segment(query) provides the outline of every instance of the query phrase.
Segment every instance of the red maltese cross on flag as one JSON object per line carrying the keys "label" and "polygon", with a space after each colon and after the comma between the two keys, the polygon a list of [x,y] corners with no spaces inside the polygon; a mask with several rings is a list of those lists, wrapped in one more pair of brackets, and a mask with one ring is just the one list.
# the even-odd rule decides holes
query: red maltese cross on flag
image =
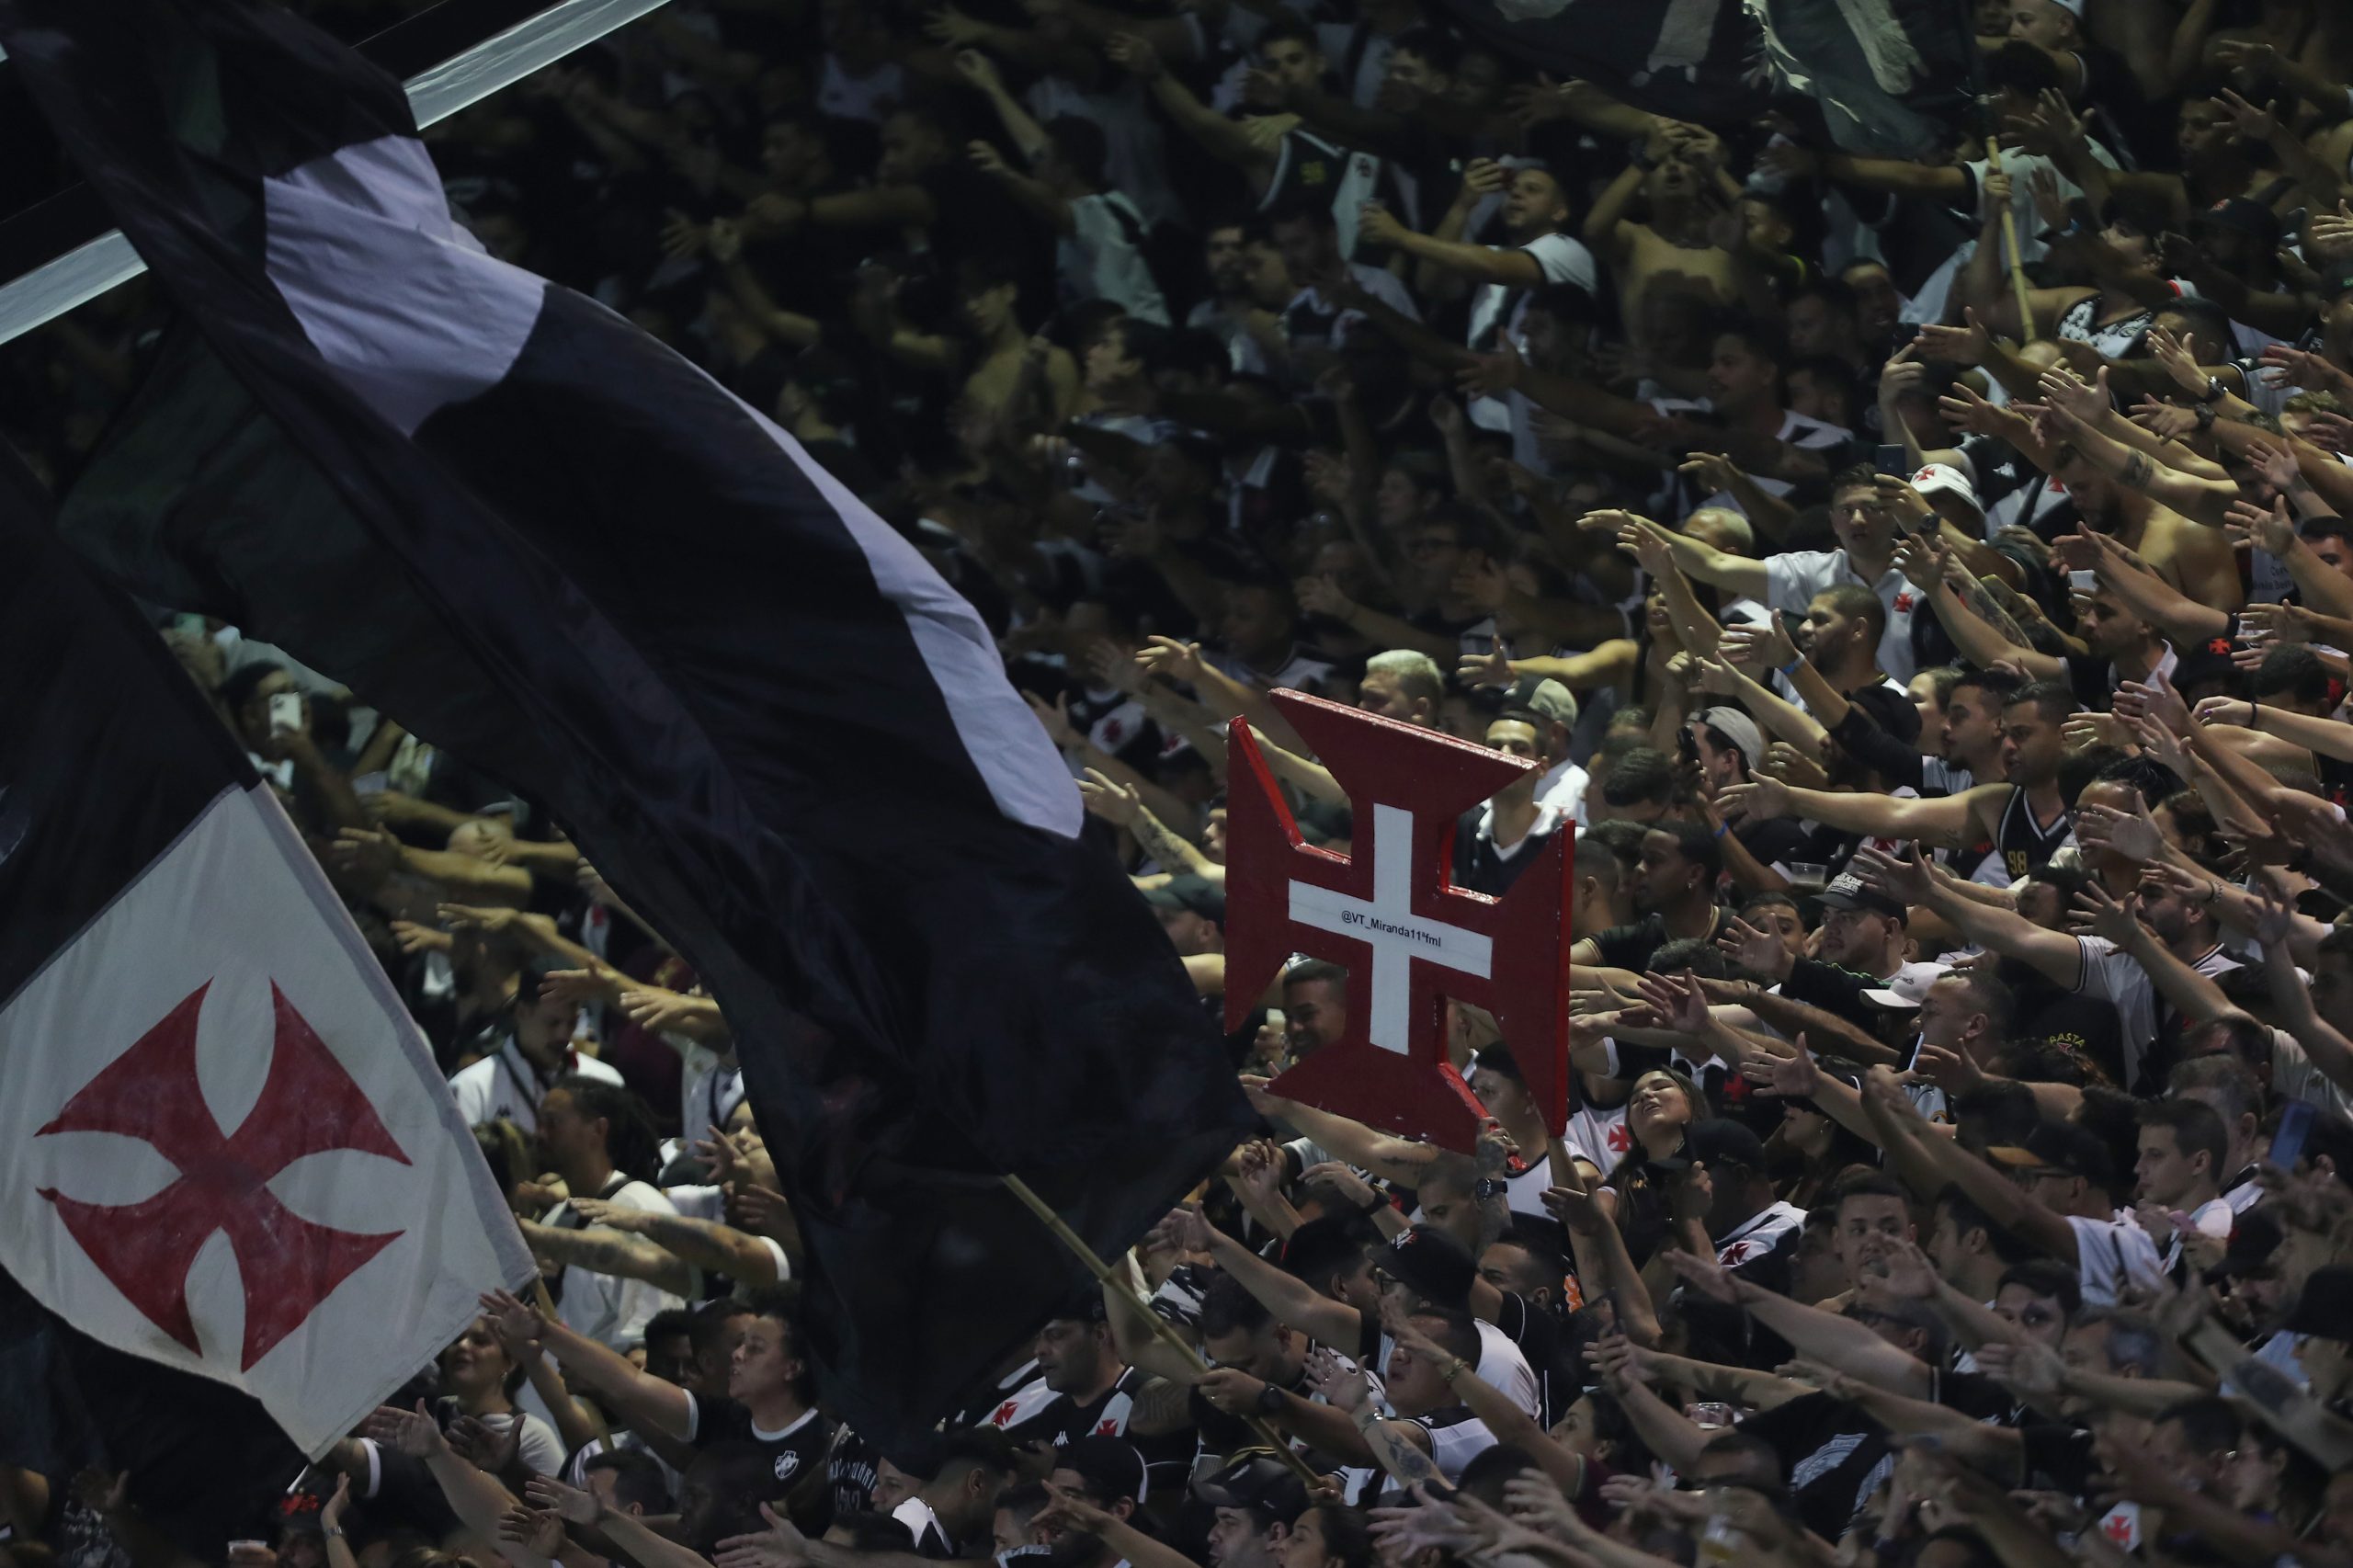
{"label": "red maltese cross on flag", "polygon": [[1552,1130],[1566,1124],[1570,833],[1554,833],[1502,900],[1453,887],[1449,876],[1458,819],[1536,766],[1435,732],[1282,689],[1270,699],[1349,794],[1354,827],[1349,856],[1306,845],[1243,720],[1232,725],[1233,779],[1228,823],[1226,1024],[1237,1030],[1294,952],[1324,959],[1348,970],[1347,1032],[1281,1074],[1272,1092],[1396,1132],[1469,1151],[1484,1111],[1447,1055],[1446,999],[1493,1013]]}

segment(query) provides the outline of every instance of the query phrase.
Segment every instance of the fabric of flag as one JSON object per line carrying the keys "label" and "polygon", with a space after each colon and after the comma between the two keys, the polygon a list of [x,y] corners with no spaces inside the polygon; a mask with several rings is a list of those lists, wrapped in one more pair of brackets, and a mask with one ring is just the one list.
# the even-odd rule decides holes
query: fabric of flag
{"label": "fabric of flag", "polygon": [[1233,1145],[1249,1119],[1216,1036],[1157,924],[1112,860],[1078,838],[1083,811],[1065,767],[1013,691],[980,619],[914,550],[775,428],[684,360],[587,300],[490,258],[452,221],[398,85],[282,11],[245,0],[7,0],[0,38],[47,118],[197,332],[176,344],[63,510],[71,537],[153,600],[221,614],[347,683],[413,732],[542,800],[627,900],[679,945],[736,1027],[747,1085],[810,1247],[808,1336],[827,1401],[885,1451],[928,1426],[1085,1276],[995,1177],[1024,1176],[1099,1250],[1116,1254]]}
{"label": "fabric of flag", "polygon": [[533,1263],[418,1031],[283,810],[155,633],[55,537],[38,485],[9,454],[0,469],[0,1460],[63,1479],[85,1465],[131,1473],[133,1501],[209,1553],[275,1492],[434,1356],[474,1317],[479,1290],[529,1280]]}
{"label": "fabric of flag", "polygon": [[1957,0],[1747,0],[1759,26],[1775,91],[1819,118],[1829,139],[1845,151],[1861,155],[1910,159],[1935,158],[1949,150],[1981,71],[1971,10]]}
{"label": "fabric of flag", "polygon": [[1761,82],[1752,74],[1758,32],[1748,12],[1756,0],[1441,0],[1446,12],[1508,56],[1562,79],[1583,78],[1629,102],[1654,112],[1722,125],[1762,112],[1767,108]]}

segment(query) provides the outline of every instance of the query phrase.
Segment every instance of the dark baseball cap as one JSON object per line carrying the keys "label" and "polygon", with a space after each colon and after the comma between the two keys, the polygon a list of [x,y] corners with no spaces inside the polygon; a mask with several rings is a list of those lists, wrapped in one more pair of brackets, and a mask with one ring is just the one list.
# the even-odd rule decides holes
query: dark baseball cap
{"label": "dark baseball cap", "polygon": [[1373,1265],[1432,1303],[1449,1310],[1465,1310],[1477,1274],[1475,1262],[1469,1252],[1448,1234],[1427,1224],[1416,1224],[1392,1237],[1385,1249],[1372,1259]]}
{"label": "dark baseball cap", "polygon": [[1763,1172],[1768,1163],[1763,1142],[1752,1130],[1738,1122],[1718,1117],[1695,1122],[1686,1131],[1684,1153],[1688,1159],[1703,1163],[1712,1168],[1722,1164],[1737,1164],[1753,1172]]}
{"label": "dark baseball cap", "polygon": [[2269,247],[2276,247],[2279,242],[2280,227],[2279,219],[2270,208],[2260,202],[2245,197],[2229,197],[2219,200],[2192,216],[2191,226],[2209,225],[2242,233]]}
{"label": "dark baseball cap", "polygon": [[1143,1502],[1147,1489],[1146,1467],[1141,1453],[1123,1437],[1090,1435],[1071,1441],[1053,1451],[1053,1469],[1073,1471],[1081,1477],[1088,1494],[1099,1500],[1113,1502],[1123,1497]]}
{"label": "dark baseball cap", "polygon": [[1891,916],[1909,922],[1910,909],[1901,901],[1870,887],[1853,873],[1843,873],[1831,881],[1817,897],[1817,902],[1825,908],[1846,911],[1863,911]]}
{"label": "dark baseball cap", "polygon": [[2219,1283],[2225,1279],[2268,1271],[2274,1267],[2273,1257],[2284,1241],[2284,1231],[2275,1217],[2259,1207],[2236,1216],[2222,1261],[2206,1272],[2209,1282]]}
{"label": "dark baseball cap", "polygon": [[2314,1269],[2305,1281],[2295,1304],[2282,1326],[2290,1332],[2338,1340],[2353,1341],[2353,1266],[2331,1265]]}
{"label": "dark baseball cap", "polygon": [[1988,1148],[1986,1156],[1995,1164],[2012,1170],[2035,1168],[2079,1176],[2096,1186],[2106,1186],[2113,1180],[2114,1167],[2105,1143],[2091,1131],[2075,1123],[2045,1120],[2038,1122],[2020,1143]]}
{"label": "dark baseball cap", "polygon": [[1189,911],[1222,925],[1225,916],[1225,898],[1222,891],[1205,879],[1196,875],[1183,874],[1171,877],[1165,884],[1144,891],[1145,901],[1156,909],[1174,911]]}
{"label": "dark baseball cap", "polygon": [[1285,1463],[1262,1450],[1245,1450],[1217,1472],[1194,1483],[1195,1494],[1210,1506],[1256,1510],[1287,1525],[1305,1511],[1308,1500],[1304,1486]]}

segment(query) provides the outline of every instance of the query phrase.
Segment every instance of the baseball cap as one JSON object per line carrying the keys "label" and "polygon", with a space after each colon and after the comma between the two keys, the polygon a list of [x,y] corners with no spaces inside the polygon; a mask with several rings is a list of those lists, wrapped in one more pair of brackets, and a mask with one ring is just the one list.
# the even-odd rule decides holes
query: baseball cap
{"label": "baseball cap", "polygon": [[1166,883],[1144,892],[1145,901],[1156,909],[1173,911],[1187,910],[1222,925],[1225,915],[1225,898],[1222,891],[1203,878],[1189,874],[1171,876]]}
{"label": "baseball cap", "polygon": [[2247,235],[2269,246],[2277,246],[2279,237],[2279,223],[2273,210],[2262,203],[2245,197],[2229,197],[2220,199],[2193,216],[2192,226],[2207,225],[2232,230]]}
{"label": "baseball cap", "polygon": [[1925,497],[1945,494],[1956,496],[1982,517],[1984,508],[1973,483],[1968,476],[1952,464],[1930,463],[1918,470],[1912,477],[1910,482],[1914,489]]}
{"label": "baseball cap", "polygon": [[2040,1120],[2019,1144],[1991,1147],[1986,1151],[1989,1160],[2009,1169],[2040,1169],[2078,1176],[2097,1186],[2107,1186],[2113,1178],[2113,1164],[2102,1141],[2091,1131],[2075,1123]]}
{"label": "baseball cap", "polygon": [[1090,1435],[1074,1439],[1054,1450],[1053,1468],[1072,1471],[1081,1477],[1090,1496],[1115,1501],[1123,1497],[1144,1501],[1147,1486],[1147,1470],[1139,1450],[1121,1437]]}
{"label": "baseball cap", "polygon": [[1427,1224],[1416,1224],[1392,1237],[1384,1252],[1373,1259],[1374,1267],[1392,1276],[1415,1293],[1440,1307],[1459,1311],[1466,1307],[1477,1269],[1472,1255],[1450,1236]]}
{"label": "baseball cap", "polygon": [[1245,1451],[1217,1472],[1194,1483],[1194,1494],[1211,1506],[1257,1510],[1285,1523],[1294,1520],[1307,1508],[1306,1488],[1284,1463],[1262,1451]]}
{"label": "baseball cap", "polygon": [[2053,3],[2080,19],[2084,18],[2086,8],[2086,0],[2052,0]]}
{"label": "baseball cap", "polygon": [[1755,1173],[1766,1169],[1767,1158],[1763,1143],[1754,1131],[1737,1121],[1718,1118],[1699,1120],[1687,1130],[1683,1153],[1688,1159],[1701,1162],[1712,1167],[1722,1163],[1737,1164]]}
{"label": "baseball cap", "polygon": [[2291,1332],[2332,1339],[2353,1341],[2353,1266],[2331,1265],[2314,1269],[2305,1281],[2295,1305],[2281,1326]]}
{"label": "baseball cap", "polygon": [[1753,768],[1764,761],[1765,744],[1758,724],[1748,714],[1738,709],[1727,706],[1717,706],[1706,710],[1699,716],[1701,723],[1717,731],[1739,751]]}
{"label": "baseball cap", "polygon": [[2211,1283],[2255,1273],[2271,1267],[2273,1256],[2284,1241],[2284,1233],[2277,1219],[2259,1206],[2236,1217],[2222,1261],[2207,1272],[2206,1278]]}
{"label": "baseball cap", "polygon": [[1574,695],[1561,682],[1549,678],[1521,680],[1513,689],[1506,705],[1523,707],[1551,722],[1573,728],[1577,723],[1580,709]]}
{"label": "baseball cap", "polygon": [[1887,915],[1908,921],[1911,910],[1903,902],[1868,886],[1855,873],[1842,873],[1832,881],[1817,897],[1817,902],[1825,908],[1850,912],[1860,911]]}

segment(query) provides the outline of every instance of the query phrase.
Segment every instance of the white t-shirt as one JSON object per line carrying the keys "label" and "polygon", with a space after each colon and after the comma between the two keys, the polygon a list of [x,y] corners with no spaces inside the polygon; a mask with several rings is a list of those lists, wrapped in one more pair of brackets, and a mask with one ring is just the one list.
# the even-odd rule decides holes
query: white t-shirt
{"label": "white t-shirt", "polygon": [[2114,1305],[2125,1284],[2154,1289],[2164,1275],[2164,1267],[2152,1237],[2128,1212],[2109,1221],[2071,1216],[2067,1221],[2076,1237],[2082,1299],[2086,1305]]}
{"label": "white t-shirt", "polygon": [[[645,1324],[661,1310],[684,1305],[680,1299],[645,1281],[597,1273],[573,1264],[563,1270],[558,1312],[565,1325],[620,1354],[642,1339]],[[642,1181],[629,1180],[605,1193],[607,1202],[642,1211],[676,1214],[675,1207],[661,1190]],[[545,1222],[551,1226],[568,1222],[573,1210],[568,1200],[551,1211]]]}
{"label": "white t-shirt", "polygon": [[1887,626],[1879,648],[1879,667],[1897,684],[1907,683],[1918,670],[1912,642],[1912,623],[1918,597],[1900,570],[1892,565],[1875,581],[1864,581],[1843,548],[1835,551],[1782,552],[1766,558],[1767,602],[1773,610],[1802,613],[1814,597],[1841,583],[1858,583],[1876,592],[1887,612]]}
{"label": "white t-shirt", "polygon": [[2303,1046],[2285,1030],[2273,1029],[2272,1091],[2286,1097],[2306,1099],[2318,1108],[2340,1115],[2353,1116],[2353,1098],[2313,1062]]}
{"label": "white t-shirt", "polygon": [[[510,1120],[526,1134],[537,1133],[537,1109],[544,1092],[540,1079],[509,1035],[496,1051],[462,1068],[448,1081],[460,1111],[469,1127],[501,1119]],[[620,1073],[601,1061],[569,1050],[562,1075],[570,1074],[617,1084],[622,1082]]]}

